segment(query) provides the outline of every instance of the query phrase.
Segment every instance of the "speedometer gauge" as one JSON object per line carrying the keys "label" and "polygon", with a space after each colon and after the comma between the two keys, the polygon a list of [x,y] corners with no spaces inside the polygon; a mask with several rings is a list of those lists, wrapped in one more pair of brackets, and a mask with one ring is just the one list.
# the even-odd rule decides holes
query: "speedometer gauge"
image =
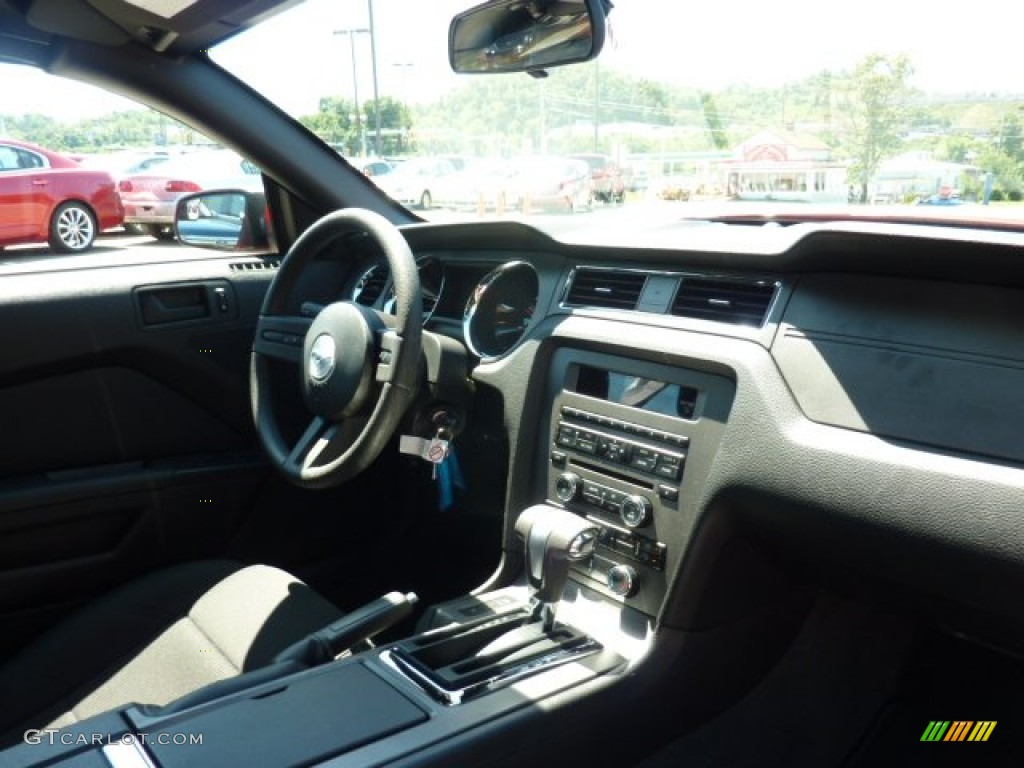
{"label": "speedometer gauge", "polygon": [[484,360],[493,360],[507,353],[522,339],[532,320],[536,309],[539,287],[537,274],[531,265],[525,262],[519,261],[505,264],[492,271],[477,284],[468,301],[464,312],[463,327],[465,342],[472,353]]}

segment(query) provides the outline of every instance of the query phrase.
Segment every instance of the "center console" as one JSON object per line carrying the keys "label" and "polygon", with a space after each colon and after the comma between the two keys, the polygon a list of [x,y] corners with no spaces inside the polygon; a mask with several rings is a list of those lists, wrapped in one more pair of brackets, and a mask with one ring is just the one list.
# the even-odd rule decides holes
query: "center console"
{"label": "center console", "polygon": [[733,399],[734,383],[724,376],[580,350],[562,349],[554,354],[549,377],[550,407],[541,453],[546,463],[540,471],[546,501],[592,521],[600,529],[593,558],[574,564],[573,577],[586,586],[653,617],[658,614],[673,572],[689,539],[699,497]]}

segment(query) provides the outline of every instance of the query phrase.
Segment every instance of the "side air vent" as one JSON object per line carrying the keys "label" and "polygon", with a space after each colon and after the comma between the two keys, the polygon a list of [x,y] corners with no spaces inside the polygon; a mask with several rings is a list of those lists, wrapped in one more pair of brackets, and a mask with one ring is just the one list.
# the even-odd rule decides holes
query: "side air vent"
{"label": "side air vent", "polygon": [[761,326],[765,320],[776,289],[776,283],[766,280],[758,281],[684,276],[671,309],[671,315],[749,326]]}
{"label": "side air vent", "polygon": [[247,272],[271,270],[279,269],[280,263],[280,259],[270,259],[268,260],[237,262],[233,262],[229,264],[229,270],[239,272]]}
{"label": "side air vent", "polygon": [[571,306],[609,308],[631,310],[636,308],[648,276],[638,272],[633,272],[579,268],[575,272],[564,303]]}

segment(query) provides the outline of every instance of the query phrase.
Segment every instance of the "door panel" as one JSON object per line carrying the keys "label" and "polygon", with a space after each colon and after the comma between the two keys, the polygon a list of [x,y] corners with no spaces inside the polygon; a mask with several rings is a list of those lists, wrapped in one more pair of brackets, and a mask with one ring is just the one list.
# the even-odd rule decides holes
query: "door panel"
{"label": "door panel", "polygon": [[[222,555],[259,494],[267,472],[253,435],[249,411],[248,356],[256,315],[272,271],[233,271],[229,259],[213,259],[0,276],[0,521],[0,659],[73,606],[145,572],[175,562]],[[142,312],[140,297],[158,298],[156,316]]]}
{"label": "door panel", "polygon": [[32,199],[32,192],[27,172],[0,169],[0,246],[5,242],[12,242],[28,237],[39,228]]}

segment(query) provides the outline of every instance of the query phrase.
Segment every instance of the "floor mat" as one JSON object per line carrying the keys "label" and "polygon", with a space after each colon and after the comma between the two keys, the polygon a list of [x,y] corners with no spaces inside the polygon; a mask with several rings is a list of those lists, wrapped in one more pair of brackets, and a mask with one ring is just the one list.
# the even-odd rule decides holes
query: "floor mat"
{"label": "floor mat", "polygon": [[[919,636],[914,644],[901,685],[901,695],[886,706],[861,746],[852,753],[844,768],[873,768],[877,766],[921,766],[941,768],[1015,768],[1024,765],[1024,664],[1005,655],[951,636],[933,632]],[[982,736],[979,723],[993,723],[985,729],[986,741],[970,740],[971,735]],[[922,741],[928,736],[935,740]]]}
{"label": "floor mat", "polygon": [[840,766],[871,726],[882,706],[896,693],[912,635],[909,622],[878,609],[823,593],[789,651],[759,685],[723,715],[681,738],[641,763],[637,768],[758,768],[806,766]]}

